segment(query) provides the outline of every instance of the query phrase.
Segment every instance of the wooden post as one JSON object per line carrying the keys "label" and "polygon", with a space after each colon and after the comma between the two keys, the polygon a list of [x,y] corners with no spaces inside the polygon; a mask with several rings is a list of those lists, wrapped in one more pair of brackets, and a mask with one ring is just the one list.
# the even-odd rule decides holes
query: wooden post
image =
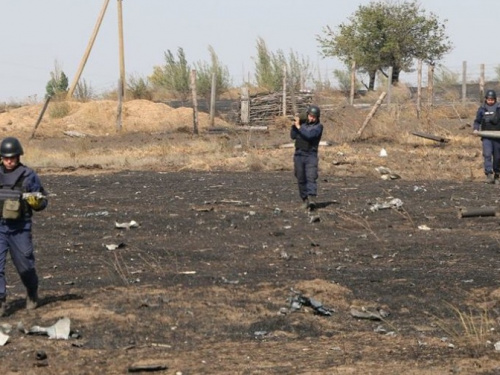
{"label": "wooden post", "polygon": [[417,108],[417,118],[420,118],[421,111],[421,107],[422,87],[422,60],[419,59],[417,65],[417,100],[416,104]]}
{"label": "wooden post", "polygon": [[462,103],[464,104],[466,103],[467,91],[467,62],[465,61],[463,61],[462,68]]}
{"label": "wooden post", "polygon": [[482,64],[480,66],[480,70],[479,89],[479,94],[480,96],[479,101],[481,103],[483,103],[484,99],[485,91],[485,66],[486,65]]}
{"label": "wooden post", "polygon": [[193,132],[194,134],[198,134],[198,109],[197,100],[196,79],[196,70],[192,69],[191,72],[190,78],[192,94],[193,106]]}
{"label": "wooden post", "polygon": [[35,133],[41,121],[51,99],[51,95],[47,96],[47,97],[41,112],[40,113],[35,125],[32,133],[30,139],[33,139],[35,135]]}
{"label": "wooden post", "polygon": [[382,93],[366,118],[360,129],[358,131],[356,135],[355,140],[359,138],[367,125],[382,103],[387,93],[386,92],[382,92]]}
{"label": "wooden post", "polygon": [[388,107],[391,103],[392,87],[392,80],[393,68],[392,66],[388,68],[388,72],[387,91],[387,101]]}
{"label": "wooden post", "polygon": [[248,87],[245,86],[241,88],[241,112],[240,116],[241,122],[244,126],[245,125],[249,124],[250,114],[250,107],[249,92]]}
{"label": "wooden post", "polygon": [[287,109],[287,102],[286,104],[287,96],[287,92],[286,94],[287,88],[287,70],[286,65],[283,65],[283,84],[282,103],[282,112],[283,117],[286,117]]}
{"label": "wooden post", "polygon": [[212,72],[211,94],[210,105],[210,126],[212,127],[214,126],[215,118],[215,111],[216,91],[216,74]]}
{"label": "wooden post", "polygon": [[298,113],[298,110],[296,100],[295,90],[295,86],[292,82],[292,84],[290,88],[291,103],[292,107],[292,112],[295,117]]}
{"label": "wooden post", "polygon": [[123,86],[121,80],[119,80],[118,83],[118,91],[117,89],[118,99],[117,113],[116,120],[116,129],[119,133],[122,129],[122,116],[123,96],[123,90],[122,92]]}
{"label": "wooden post", "polygon": [[102,22],[104,16],[108,5],[110,0],[104,0],[102,8],[97,21],[85,52],[80,62],[80,64],[71,85],[66,98],[71,98],[77,85],[82,73],[89,56],[91,50]]}
{"label": "wooden post", "polygon": [[351,106],[354,104],[354,100],[356,84],[356,73],[355,75],[356,67],[356,63],[354,60],[352,63],[351,69],[351,73],[350,92],[350,98],[349,102]]}
{"label": "wooden post", "polygon": [[428,104],[431,108],[433,106],[433,102],[434,92],[433,88],[434,74],[435,63],[431,63],[429,64],[428,65],[428,85],[427,89],[428,93]]}
{"label": "wooden post", "polygon": [[122,0],[117,0],[118,10],[118,15],[119,49],[119,53],[120,75],[120,81],[121,85],[120,88],[122,97],[125,97],[126,92],[125,91],[126,82],[125,75],[125,71],[124,48],[123,27],[122,4]]}

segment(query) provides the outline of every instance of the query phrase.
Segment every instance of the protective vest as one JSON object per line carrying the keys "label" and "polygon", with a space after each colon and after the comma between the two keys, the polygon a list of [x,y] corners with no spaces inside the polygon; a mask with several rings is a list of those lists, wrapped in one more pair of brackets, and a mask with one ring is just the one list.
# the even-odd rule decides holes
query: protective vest
{"label": "protective vest", "polygon": [[319,139],[311,141],[308,141],[301,136],[302,135],[298,134],[296,139],[295,140],[295,147],[297,150],[306,151],[311,151],[315,150],[317,151],[319,144]]}
{"label": "protective vest", "polygon": [[0,214],[1,219],[10,220],[18,220],[33,216],[32,212],[27,203],[22,198],[23,191],[22,184],[24,180],[26,171],[26,167],[21,165],[11,172],[7,173],[2,169],[0,168]]}
{"label": "protective vest", "polygon": [[496,106],[495,106],[493,110],[489,110],[486,106],[483,106],[484,110],[484,114],[481,123],[481,130],[487,131],[488,130],[492,130],[496,131],[500,130],[500,115],[498,112],[500,107]]}

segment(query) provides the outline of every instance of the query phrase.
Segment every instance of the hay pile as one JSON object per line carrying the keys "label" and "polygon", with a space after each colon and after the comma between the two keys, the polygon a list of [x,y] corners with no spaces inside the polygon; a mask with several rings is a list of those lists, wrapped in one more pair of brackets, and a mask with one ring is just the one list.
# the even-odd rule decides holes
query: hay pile
{"label": "hay pile", "polygon": [[[118,105],[116,101],[103,100],[84,103],[74,102],[50,102],[42,120],[36,131],[37,136],[46,137],[64,137],[64,132],[73,131],[98,136],[115,134],[117,130],[117,113]],[[122,132],[163,132],[183,128],[193,128],[193,110],[189,108],[182,108],[174,109],[165,104],[152,102],[144,100],[132,100],[124,103],[122,110]],[[43,108],[43,104],[20,107],[0,114],[0,128],[3,134],[25,138],[30,136],[33,131],[38,118]],[[209,126],[209,114],[199,112],[198,118],[200,130]],[[215,126],[228,126],[230,125],[219,119],[215,119]]]}

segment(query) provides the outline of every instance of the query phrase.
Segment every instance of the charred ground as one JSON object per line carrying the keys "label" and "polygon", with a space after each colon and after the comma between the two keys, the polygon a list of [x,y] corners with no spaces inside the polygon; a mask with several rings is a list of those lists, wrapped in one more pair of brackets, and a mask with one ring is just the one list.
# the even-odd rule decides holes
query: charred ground
{"label": "charred ground", "polygon": [[[129,171],[96,174],[41,174],[50,196],[50,206],[35,218],[34,235],[41,287],[41,306],[33,312],[24,311],[24,291],[10,261],[6,269],[9,283],[9,315],[0,321],[13,326],[8,344],[0,348],[1,373],[74,374],[121,374],[136,365],[166,365],[168,374],[224,373],[229,374],[432,374],[457,373],[500,374],[499,355],[492,345],[500,339],[497,332],[500,315],[498,221],[496,217],[458,218],[458,207],[477,207],[494,205],[490,197],[498,195],[498,187],[479,182],[382,180],[372,177],[344,177],[322,174],[319,184],[319,222],[301,209],[292,172],[183,172]],[[53,341],[44,336],[26,335],[15,328],[17,324],[50,326],[63,316],[71,319],[71,328],[79,338]],[[317,315],[307,306],[291,312],[289,300],[297,291],[333,310],[332,316]],[[391,314],[379,321],[352,317],[352,311],[387,312]],[[396,197],[403,203],[402,208],[371,209],[376,203],[387,202]],[[140,224],[137,228],[115,229],[116,223],[128,223],[133,220]],[[35,357],[38,350],[46,351],[48,360],[40,362]],[[120,245],[115,251],[106,249],[111,244]]]}

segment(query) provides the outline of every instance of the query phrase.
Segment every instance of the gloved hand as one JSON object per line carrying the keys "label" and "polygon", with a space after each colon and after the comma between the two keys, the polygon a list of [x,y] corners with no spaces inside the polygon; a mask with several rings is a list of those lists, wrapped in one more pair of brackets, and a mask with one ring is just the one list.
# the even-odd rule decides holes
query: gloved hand
{"label": "gloved hand", "polygon": [[479,131],[480,130],[475,129],[474,131],[473,129],[473,134],[476,135],[478,135]]}
{"label": "gloved hand", "polygon": [[33,210],[37,211],[42,209],[44,203],[44,199],[43,197],[35,196],[36,195],[31,195],[25,198],[28,204]]}

